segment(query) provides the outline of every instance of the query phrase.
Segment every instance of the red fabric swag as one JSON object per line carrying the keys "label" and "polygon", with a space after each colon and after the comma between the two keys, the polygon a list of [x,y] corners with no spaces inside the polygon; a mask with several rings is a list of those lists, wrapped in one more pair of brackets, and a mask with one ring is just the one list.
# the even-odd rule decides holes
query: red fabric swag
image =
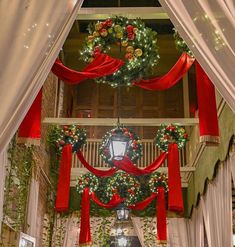
{"label": "red fabric swag", "polygon": [[198,100],[199,114],[200,140],[201,142],[205,142],[208,144],[218,144],[219,142],[219,130],[218,123],[217,110],[216,105],[215,90],[214,86],[202,68],[198,62],[196,62],[196,74],[197,92]]}
{"label": "red fabric swag", "polygon": [[120,203],[124,201],[118,194],[113,194],[113,195],[110,201],[108,201],[110,202],[106,204],[100,201],[96,196],[94,192],[91,195],[92,200],[98,205],[105,208],[110,209],[117,207]]}
{"label": "red fabric swag", "polygon": [[135,176],[150,174],[161,166],[165,160],[167,156],[167,154],[165,153],[161,153],[159,157],[149,165],[143,169],[140,169],[134,165],[132,161],[127,157],[120,161],[114,160],[116,161],[113,161],[114,166],[128,173],[128,174],[137,175]]}
{"label": "red fabric swag", "polygon": [[176,143],[172,143],[169,145],[168,152],[168,186],[169,190],[168,197],[168,206],[169,210],[173,211],[182,212],[184,211],[181,182],[180,171],[179,156],[178,147]]}
{"label": "red fabric swag", "polygon": [[158,190],[157,199],[157,204],[156,208],[157,214],[157,239],[159,243],[166,243],[167,239],[167,232],[166,215],[166,208],[165,195],[165,191],[163,187],[158,187],[157,192]]}
{"label": "red fabric swag", "polygon": [[80,228],[79,243],[81,245],[90,244],[92,243],[91,239],[90,224],[90,201],[89,188],[85,188],[83,191],[82,197],[81,214]]}
{"label": "red fabric swag", "polygon": [[68,144],[63,147],[63,148],[60,161],[60,165],[58,183],[56,199],[55,210],[59,212],[64,212],[68,210],[69,203],[70,183],[71,166],[72,160],[72,144]]}
{"label": "red fabric swag", "polygon": [[128,207],[133,210],[143,210],[156,198],[157,194],[158,193],[152,193],[151,195],[144,200],[135,204],[136,205],[129,205]]}
{"label": "red fabric swag", "polygon": [[88,79],[92,79],[112,74],[122,67],[124,63],[122,60],[110,57],[110,56],[101,53],[97,55],[91,63],[87,65],[85,69],[81,72],[74,70],[70,69],[62,64],[62,63],[58,58],[52,68],[52,72],[62,80],[65,82],[72,84],[78,84],[82,81]]}
{"label": "red fabric swag", "polygon": [[144,89],[151,90],[165,90],[170,88],[176,84],[190,68],[194,62],[196,60],[190,56],[186,53],[184,51],[176,63],[171,69],[169,72],[162,76],[144,80],[134,82],[135,85]]}
{"label": "red fabric swag", "polygon": [[89,164],[87,162],[84,158],[84,157],[81,151],[78,151],[77,154],[77,156],[80,161],[86,168],[87,169],[92,173],[97,176],[100,177],[112,176],[117,170],[116,168],[112,168],[108,170],[104,171],[106,170],[100,170],[95,168]]}
{"label": "red fabric swag", "polygon": [[27,114],[21,124],[19,128],[18,136],[17,141],[19,143],[30,143],[36,145],[40,145],[41,129],[41,113],[42,93],[42,89],[41,89],[38,94],[30,108]]}

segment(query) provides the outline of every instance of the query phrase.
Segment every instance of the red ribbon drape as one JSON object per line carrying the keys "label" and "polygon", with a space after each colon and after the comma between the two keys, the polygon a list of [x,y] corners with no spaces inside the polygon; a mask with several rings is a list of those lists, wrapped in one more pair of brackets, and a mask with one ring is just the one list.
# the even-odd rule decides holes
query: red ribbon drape
{"label": "red ribbon drape", "polygon": [[100,170],[95,168],[89,164],[88,163],[84,158],[84,157],[81,151],[78,151],[77,154],[77,156],[80,161],[86,168],[87,169],[92,173],[97,176],[100,177],[112,176],[117,170],[116,168],[112,168],[108,170]]}
{"label": "red ribbon drape", "polygon": [[199,115],[200,123],[199,121],[200,133],[200,140],[201,142],[205,142],[208,144],[218,144],[219,142],[219,130],[218,123],[217,110],[216,105],[215,90],[214,86],[202,68],[198,62],[196,62],[196,75],[197,89],[198,103],[199,111]]}
{"label": "red ribbon drape", "polygon": [[152,193],[151,195],[142,201],[137,203],[134,205],[129,205],[128,207],[133,210],[143,210],[156,198],[157,194],[158,193]]}
{"label": "red ribbon drape", "polygon": [[183,212],[184,210],[183,200],[181,182],[180,171],[179,156],[178,145],[175,143],[171,143],[168,148],[168,186],[169,190],[168,195],[168,209],[172,211]]}
{"label": "red ribbon drape", "polygon": [[132,161],[127,157],[120,161],[116,160],[113,161],[114,166],[130,174],[137,176],[149,174],[151,173],[160,167],[166,159],[167,155],[166,153],[161,153],[160,156],[155,159],[151,164],[146,166],[144,169],[140,169],[134,165]]}
{"label": "red ribbon drape", "polygon": [[61,155],[59,173],[58,184],[56,198],[55,210],[59,212],[64,212],[68,210],[69,203],[70,183],[71,166],[72,160],[72,144],[68,144],[63,147],[63,149]]}
{"label": "red ribbon drape", "polygon": [[42,89],[41,89],[38,94],[29,110],[21,124],[19,128],[18,136],[17,141],[19,143],[28,143],[36,145],[40,145],[41,129],[41,111]]}
{"label": "red ribbon drape", "polygon": [[163,187],[158,187],[157,190],[158,191],[157,196],[156,214],[157,218],[157,239],[159,243],[166,243],[167,239],[167,232],[166,215],[166,208],[165,195],[165,191]]}
{"label": "red ribbon drape", "polygon": [[81,72],[74,70],[70,69],[62,64],[62,63],[58,58],[52,68],[52,72],[62,80],[65,82],[72,84],[78,84],[82,81],[88,79],[92,79],[112,74],[117,71],[120,67],[122,67],[124,63],[122,60],[110,57],[110,56],[101,53],[97,55],[91,63],[87,65],[85,69]]}
{"label": "red ribbon drape", "polygon": [[92,166],[85,160],[83,155],[81,151],[77,151],[77,156],[78,158],[81,162],[89,171],[95,175],[100,177],[111,176],[119,169],[124,171],[130,174],[138,176],[143,175],[149,174],[151,173],[161,166],[165,160],[167,156],[167,154],[165,153],[161,153],[159,157],[149,165],[143,169],[140,169],[134,165],[132,161],[127,157],[120,161],[116,161],[116,160],[113,162],[116,167],[117,168],[112,168],[106,171],[97,169]]}
{"label": "red ribbon drape", "polygon": [[105,208],[110,209],[117,207],[120,203],[124,201],[124,199],[123,199],[117,194],[113,194],[113,195],[110,201],[106,204],[100,201],[97,197],[94,192],[91,195],[91,199],[98,205]]}
{"label": "red ribbon drape", "polygon": [[91,239],[90,224],[90,201],[89,188],[84,188],[82,196],[81,215],[80,227],[79,244],[81,245],[90,244],[92,243]]}
{"label": "red ribbon drape", "polygon": [[180,57],[173,67],[171,68],[169,72],[162,76],[153,78],[148,80],[143,80],[136,82],[134,82],[135,85],[144,89],[151,90],[165,90],[170,88],[176,84],[190,68],[194,62],[196,60],[195,59],[184,52]]}

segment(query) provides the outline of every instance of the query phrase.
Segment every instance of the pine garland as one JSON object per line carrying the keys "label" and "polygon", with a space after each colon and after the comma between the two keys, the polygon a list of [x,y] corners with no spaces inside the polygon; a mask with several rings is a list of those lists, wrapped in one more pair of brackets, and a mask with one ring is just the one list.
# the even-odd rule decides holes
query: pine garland
{"label": "pine garland", "polygon": [[98,188],[99,184],[99,180],[98,177],[97,177],[91,173],[87,173],[82,175],[77,178],[76,186],[76,190],[80,193],[83,193],[84,188],[88,187],[90,190],[90,192],[95,192]]}
{"label": "pine garland", "polygon": [[177,143],[179,149],[182,149],[185,145],[188,139],[188,135],[183,127],[179,125],[175,124],[172,124],[168,125],[161,125],[157,133],[155,140],[156,145],[163,151],[167,152],[169,144],[173,142]]}
{"label": "pine garland", "polygon": [[173,36],[175,40],[176,49],[181,53],[184,52],[188,53],[191,57],[194,57],[193,53],[191,51],[188,47],[186,43],[179,34],[177,30],[175,28],[173,29],[174,33]]}
{"label": "pine garland", "polygon": [[122,198],[126,198],[125,203],[125,204],[130,205],[131,205],[137,202],[141,192],[140,189],[140,184],[138,180],[135,177],[128,174],[124,172],[119,172],[114,175],[114,176],[109,178],[107,181],[105,193],[108,198],[111,199],[114,193],[118,193]]}
{"label": "pine garland", "polygon": [[87,136],[86,134],[86,130],[80,127],[81,126],[71,125],[64,125],[63,127],[57,126],[56,126],[50,131],[48,140],[51,146],[56,147],[60,153],[63,148],[66,144],[71,144],[73,152],[77,152],[79,150],[86,144],[86,140]]}
{"label": "pine garland", "polygon": [[150,175],[149,184],[149,188],[151,192],[155,192],[155,193],[157,192],[157,188],[159,187],[163,187],[165,189],[165,193],[169,192],[168,191],[168,179],[166,175],[164,174],[158,173],[160,172],[155,172]]}

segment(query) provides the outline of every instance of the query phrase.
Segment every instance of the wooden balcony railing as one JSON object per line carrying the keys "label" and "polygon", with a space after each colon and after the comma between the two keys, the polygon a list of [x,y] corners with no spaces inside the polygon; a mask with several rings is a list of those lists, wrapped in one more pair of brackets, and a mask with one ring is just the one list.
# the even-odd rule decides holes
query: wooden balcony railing
{"label": "wooden balcony railing", "polygon": [[[88,139],[87,144],[83,147],[82,151],[87,162],[90,164],[95,167],[104,168],[109,167],[109,165],[105,164],[100,155],[99,154],[99,147],[101,143],[101,139]],[[141,168],[145,167],[155,160],[159,155],[160,154],[160,150],[156,147],[152,140],[142,140],[143,148],[143,155],[139,161],[137,163],[137,167]],[[179,152],[180,165],[182,167],[186,166],[186,149],[180,149]],[[77,158],[76,154],[74,154],[73,157],[72,168],[85,168]],[[167,160],[163,163],[163,167],[167,167]]]}

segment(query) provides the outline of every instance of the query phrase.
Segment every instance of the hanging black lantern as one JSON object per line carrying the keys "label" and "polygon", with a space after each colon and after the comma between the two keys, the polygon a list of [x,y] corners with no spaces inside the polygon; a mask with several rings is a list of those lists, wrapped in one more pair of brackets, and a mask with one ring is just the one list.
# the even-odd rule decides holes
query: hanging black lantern
{"label": "hanging black lantern", "polygon": [[110,137],[109,141],[109,145],[108,146],[111,158],[111,160],[123,160],[123,159],[127,152],[129,146],[129,142],[131,140],[126,136],[121,133],[119,133]]}
{"label": "hanging black lantern", "polygon": [[125,205],[121,203],[116,209],[117,217],[118,220],[123,221],[128,220],[129,218],[130,209],[128,209]]}

